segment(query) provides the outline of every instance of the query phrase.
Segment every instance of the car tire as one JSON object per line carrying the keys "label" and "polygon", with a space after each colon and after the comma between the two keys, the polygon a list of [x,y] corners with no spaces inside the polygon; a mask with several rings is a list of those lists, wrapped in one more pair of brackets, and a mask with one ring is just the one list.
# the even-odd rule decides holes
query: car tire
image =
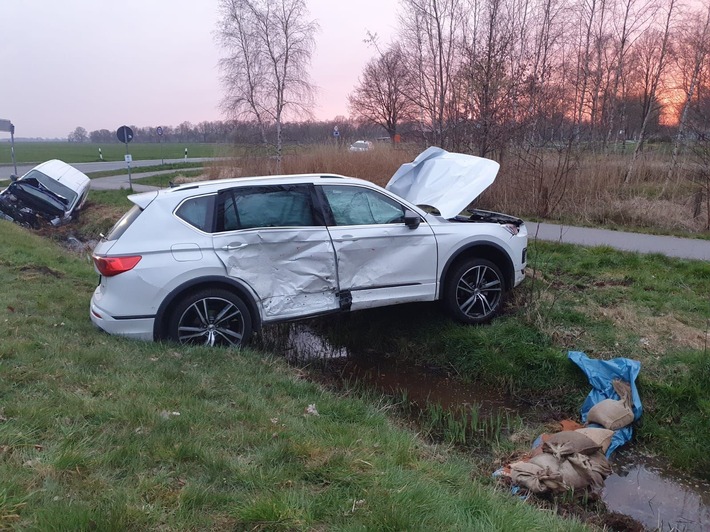
{"label": "car tire", "polygon": [[481,324],[490,322],[500,311],[503,305],[505,293],[505,283],[504,278],[498,266],[489,260],[478,258],[469,258],[455,265],[447,278],[444,291],[444,305],[453,318],[461,323],[472,324]]}
{"label": "car tire", "polygon": [[252,320],[248,307],[240,297],[227,290],[214,288],[202,290],[181,299],[173,309],[168,325],[168,338],[181,344],[229,347],[239,347],[247,344],[252,332]]}

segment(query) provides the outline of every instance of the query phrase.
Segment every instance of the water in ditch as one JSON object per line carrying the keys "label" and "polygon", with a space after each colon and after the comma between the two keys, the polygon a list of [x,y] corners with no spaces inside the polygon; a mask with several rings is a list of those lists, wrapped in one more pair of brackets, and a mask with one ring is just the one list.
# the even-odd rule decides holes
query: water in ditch
{"label": "water in ditch", "polygon": [[[384,394],[406,397],[407,401],[422,408],[429,404],[439,404],[444,410],[455,411],[474,405],[481,415],[498,415],[505,413],[534,416],[539,420],[545,418],[538,413],[532,413],[529,406],[508,396],[504,391],[483,388],[475,383],[464,383],[449,371],[405,364],[383,353],[353,353],[346,347],[333,345],[315,330],[303,324],[289,324],[266,329],[261,338],[262,347],[284,355],[291,362],[299,364],[318,364],[343,382],[356,382]],[[612,461],[615,471],[606,480],[601,496],[609,511],[628,516],[648,530],[696,532],[710,531],[710,484],[675,472],[660,459],[640,454],[631,449],[623,449],[614,454]]]}

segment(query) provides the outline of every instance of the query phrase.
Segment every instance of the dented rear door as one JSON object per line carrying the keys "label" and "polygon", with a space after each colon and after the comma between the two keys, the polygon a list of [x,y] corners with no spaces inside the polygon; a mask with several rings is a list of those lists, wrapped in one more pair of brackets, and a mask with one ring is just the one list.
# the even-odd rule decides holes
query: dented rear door
{"label": "dented rear door", "polygon": [[334,250],[321,213],[315,206],[313,185],[308,184],[237,187],[220,192],[218,201],[217,226],[213,239],[214,250],[225,265],[228,275],[248,285],[259,298],[263,311],[263,317],[267,321],[317,314],[338,309],[337,282]]}

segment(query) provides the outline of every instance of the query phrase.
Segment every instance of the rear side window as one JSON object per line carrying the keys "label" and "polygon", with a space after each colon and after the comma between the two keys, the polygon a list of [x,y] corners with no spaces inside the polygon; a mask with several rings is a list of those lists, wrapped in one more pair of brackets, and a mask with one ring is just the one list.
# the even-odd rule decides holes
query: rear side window
{"label": "rear side window", "polygon": [[135,221],[142,211],[142,209],[135,204],[128,212],[126,212],[112,228],[107,235],[105,239],[108,241],[118,240],[132,223]]}
{"label": "rear side window", "polygon": [[213,215],[216,195],[209,196],[203,196],[187,199],[179,206],[175,213],[178,217],[199,230],[206,232],[211,232],[213,227]]}
{"label": "rear side window", "polygon": [[314,226],[313,203],[310,187],[306,185],[287,185],[281,186],[241,187],[225,191],[222,195],[221,205],[218,223],[218,231],[228,231],[253,228]]}

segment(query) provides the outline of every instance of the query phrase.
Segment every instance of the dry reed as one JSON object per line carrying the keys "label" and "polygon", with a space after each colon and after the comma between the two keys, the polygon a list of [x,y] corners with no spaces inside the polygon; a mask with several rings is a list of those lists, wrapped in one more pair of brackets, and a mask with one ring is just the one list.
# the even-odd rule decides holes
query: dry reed
{"label": "dry reed", "polygon": [[[562,165],[564,152],[547,152],[511,154],[504,159],[496,181],[477,202],[477,206],[526,218],[543,219],[571,224],[631,227],[682,233],[702,233],[708,221],[707,206],[701,205],[698,211],[698,187],[683,177],[662,194],[669,157],[659,153],[650,153],[641,158],[631,183],[623,184],[623,178],[628,162],[628,156],[621,154],[604,155],[580,152],[568,160],[569,167]],[[233,166],[220,172],[221,177],[283,174],[328,173],[362,178],[384,186],[400,165],[413,159],[422,149],[417,146],[407,145],[395,148],[390,145],[377,145],[369,152],[349,152],[347,148],[330,145],[317,145],[284,155],[280,171],[273,158],[243,155],[236,158]]]}

